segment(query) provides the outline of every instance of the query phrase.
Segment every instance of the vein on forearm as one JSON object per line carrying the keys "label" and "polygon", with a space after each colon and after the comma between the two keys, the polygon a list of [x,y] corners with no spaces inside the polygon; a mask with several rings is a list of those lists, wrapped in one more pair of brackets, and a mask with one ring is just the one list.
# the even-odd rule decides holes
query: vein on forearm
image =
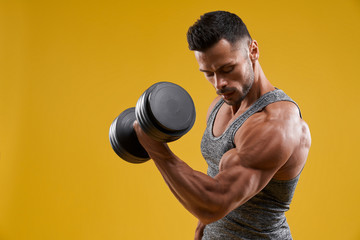
{"label": "vein on forearm", "polygon": [[221,199],[219,196],[221,189],[220,184],[214,179],[202,173],[192,169],[184,162],[174,155],[173,157],[165,160],[161,159],[155,159],[154,161],[156,165],[170,189],[179,201],[193,214],[198,218],[202,215],[211,213],[221,206]]}

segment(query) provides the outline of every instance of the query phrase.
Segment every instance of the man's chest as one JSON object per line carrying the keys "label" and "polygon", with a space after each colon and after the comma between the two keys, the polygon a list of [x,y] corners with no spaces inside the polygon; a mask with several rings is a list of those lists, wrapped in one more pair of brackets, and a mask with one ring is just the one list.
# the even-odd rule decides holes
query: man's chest
{"label": "man's chest", "polygon": [[[213,125],[212,132],[213,136],[217,137],[222,135],[235,121],[243,121],[240,119],[246,110],[245,108],[243,111],[239,111],[234,115],[232,115],[230,111],[226,110],[227,109],[220,108],[218,112],[215,117],[215,119]],[[247,118],[242,120],[244,121],[241,123],[242,127],[236,131],[240,132],[245,128],[249,127],[253,127],[257,124],[263,121],[265,117],[265,114],[261,111],[253,114]]]}

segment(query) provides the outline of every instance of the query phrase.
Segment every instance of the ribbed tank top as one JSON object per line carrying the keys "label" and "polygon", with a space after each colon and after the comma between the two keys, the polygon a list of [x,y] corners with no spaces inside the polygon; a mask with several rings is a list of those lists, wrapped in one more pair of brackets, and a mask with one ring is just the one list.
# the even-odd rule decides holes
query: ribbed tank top
{"label": "ribbed tank top", "polygon": [[[300,174],[292,180],[280,180],[272,179],[263,190],[245,203],[231,212],[223,218],[206,226],[204,230],[203,240],[224,239],[228,240],[233,239],[251,240],[266,239],[288,240],[292,239],[289,227],[286,220],[285,213],[289,208]],[[212,132],[215,118],[220,108],[224,102],[222,99],[217,102],[209,116],[206,129],[201,142],[201,149],[203,156],[208,164],[208,175],[214,177],[219,173],[219,163],[224,153],[235,147],[234,142],[234,136],[237,131],[248,118],[255,113],[260,111],[270,104],[279,101],[288,101],[292,102],[298,106],[294,101],[281,90],[277,89],[263,95],[241,115],[226,129],[222,135],[215,137]],[[301,118],[300,108],[299,113]]]}

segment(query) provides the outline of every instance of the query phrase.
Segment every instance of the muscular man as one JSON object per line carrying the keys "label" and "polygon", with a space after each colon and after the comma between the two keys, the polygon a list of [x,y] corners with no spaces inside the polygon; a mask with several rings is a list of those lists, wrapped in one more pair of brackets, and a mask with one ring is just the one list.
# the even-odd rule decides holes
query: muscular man
{"label": "muscular man", "polygon": [[302,120],[299,108],[284,92],[274,87],[267,79],[259,63],[259,44],[251,38],[245,25],[239,17],[228,12],[218,11],[204,14],[188,31],[189,50],[193,50],[201,71],[213,86],[219,96],[210,104],[207,125],[201,144],[202,153],[208,164],[208,175],[194,170],[172,152],[167,144],[155,141],[145,134],[137,122],[133,124],[140,142],[153,160],[172,192],[185,208],[200,220],[195,235],[195,239],[292,239],[289,227],[284,214],[288,209],[300,174],[306,161],[311,141],[309,129],[306,123]]}

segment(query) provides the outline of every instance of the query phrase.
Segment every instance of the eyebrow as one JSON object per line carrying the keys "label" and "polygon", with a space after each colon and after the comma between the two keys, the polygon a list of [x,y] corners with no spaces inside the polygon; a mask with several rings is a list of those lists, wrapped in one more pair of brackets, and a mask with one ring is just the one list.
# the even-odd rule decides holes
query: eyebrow
{"label": "eyebrow", "polygon": [[[224,64],[218,68],[217,67],[216,71],[228,65],[235,64],[233,62],[229,62],[229,63]],[[208,72],[213,72],[211,71],[201,69],[198,70],[205,73]]]}

